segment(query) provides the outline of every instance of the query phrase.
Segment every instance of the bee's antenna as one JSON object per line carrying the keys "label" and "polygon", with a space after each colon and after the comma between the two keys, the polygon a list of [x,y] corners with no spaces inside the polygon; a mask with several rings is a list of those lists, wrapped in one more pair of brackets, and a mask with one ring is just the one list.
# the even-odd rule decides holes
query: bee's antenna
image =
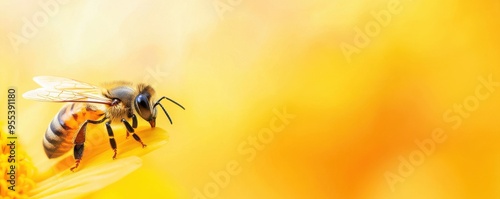
{"label": "bee's antenna", "polygon": [[165,96],[161,97],[155,104],[155,107],[157,103],[158,105],[160,101],[164,99],[166,99],[172,102],[180,107],[185,110],[185,109],[182,105],[171,99]]}
{"label": "bee's antenna", "polygon": [[180,107],[185,110],[185,108],[181,105],[173,100],[167,97],[164,96],[162,97],[154,104],[153,109],[157,106],[159,105],[162,109],[166,115],[172,125],[173,123],[169,115],[163,106],[160,102],[161,100],[166,99],[172,102]]}
{"label": "bee's antenna", "polygon": [[169,120],[172,125],[173,123],[169,115],[166,111],[162,104],[161,104],[157,102],[153,107],[153,108],[157,106],[158,105],[161,107]]}

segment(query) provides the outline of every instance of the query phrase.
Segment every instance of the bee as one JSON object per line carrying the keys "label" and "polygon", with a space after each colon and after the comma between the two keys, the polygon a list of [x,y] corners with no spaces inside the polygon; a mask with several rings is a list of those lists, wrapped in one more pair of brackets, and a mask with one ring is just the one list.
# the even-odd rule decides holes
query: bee
{"label": "bee", "polygon": [[[114,152],[113,159],[117,157],[117,147],[111,123],[121,123],[127,128],[127,138],[131,133],[133,138],[144,147],[146,146],[134,130],[138,125],[136,114],[148,122],[153,129],[156,125],[157,105],[161,108],[172,125],[172,120],[162,104],[160,102],[165,99],[175,104],[185,110],[183,106],[170,98],[163,96],[155,101],[155,91],[150,85],[144,84],[135,84],[123,81],[119,81],[105,84],[101,87],[71,79],[61,77],[45,76],[37,76],[32,79],[42,87],[22,94],[24,98],[40,101],[51,102],[67,102],[54,117],[47,129],[43,141],[44,150],[48,158],[56,158],[64,154],[73,148],[73,154],[75,161],[75,165],[69,170],[74,171],[79,165],[83,156],[87,124],[99,124],[104,122],[108,133],[110,146]],[[131,119],[132,124],[128,123]]]}

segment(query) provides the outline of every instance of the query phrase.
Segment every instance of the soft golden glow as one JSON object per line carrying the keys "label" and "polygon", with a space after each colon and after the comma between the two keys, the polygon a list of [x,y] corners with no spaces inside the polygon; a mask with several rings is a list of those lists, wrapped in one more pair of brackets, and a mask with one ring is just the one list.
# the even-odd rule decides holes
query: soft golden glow
{"label": "soft golden glow", "polygon": [[[65,1],[47,23],[15,51],[8,38],[9,33],[21,33],[25,18],[30,21],[34,14],[43,11],[39,4],[50,0],[26,0],[22,1],[0,1],[0,64],[3,69],[0,74],[1,97],[8,86],[15,86],[20,94],[37,87],[31,78],[41,75],[61,76],[95,84],[116,80],[150,83],[160,95],[170,97],[185,106],[186,111],[168,103],[163,103],[174,122],[171,126],[165,116],[159,113],[155,126],[168,131],[169,141],[157,150],[141,156],[143,166],[107,187],[90,194],[85,198],[171,198],[194,199],[199,190],[206,198],[265,199],[297,198],[386,199],[437,198],[443,199],[500,198],[500,125],[500,88],[475,90],[481,83],[478,78],[491,76],[494,82],[500,81],[500,2],[496,0],[475,1],[455,0],[424,1],[410,0],[279,0],[267,1],[235,0]],[[51,170],[54,164],[47,164],[41,145],[43,131],[62,105],[18,99],[20,141],[40,172],[49,171],[46,179],[67,169]],[[415,142],[431,138],[436,127],[442,129],[447,137],[446,141],[435,145],[435,151],[392,187],[386,178],[387,171],[397,174],[401,163],[420,148]],[[86,153],[81,167],[74,175],[96,171],[98,165],[104,166],[129,157],[124,146],[118,145],[118,159],[113,162],[103,126],[97,125],[89,136],[103,135],[103,151],[92,160]],[[282,121],[273,119],[276,115],[273,110],[284,110],[296,116],[281,130],[276,130],[271,140],[266,128],[281,127]],[[232,171],[230,183],[217,183],[213,176]],[[230,6],[221,16],[214,7],[214,2]],[[260,134],[267,142],[261,146],[251,147]],[[347,44],[356,46],[351,55],[341,49]],[[125,139],[124,129],[115,131],[115,137]],[[140,119],[139,126],[145,130],[150,124]],[[136,148],[138,143],[129,138],[126,143]],[[64,166],[72,165],[71,156],[60,159],[69,161]],[[241,171],[231,167],[236,160]],[[460,107],[470,110],[459,114]],[[0,119],[5,117],[5,111],[0,111]],[[6,104],[2,96],[0,108]],[[481,96],[477,105],[474,96]]]}

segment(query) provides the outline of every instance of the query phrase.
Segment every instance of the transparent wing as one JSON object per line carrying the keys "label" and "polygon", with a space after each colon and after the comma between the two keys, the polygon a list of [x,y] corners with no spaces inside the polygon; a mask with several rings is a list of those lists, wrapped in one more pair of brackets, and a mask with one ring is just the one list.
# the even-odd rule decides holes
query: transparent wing
{"label": "transparent wing", "polygon": [[101,94],[103,88],[86,83],[66,78],[59,77],[45,76],[39,76],[34,78],[34,81],[41,85],[43,87],[33,90],[29,91],[23,94],[24,98],[41,101],[62,102],[79,102],[102,103],[107,104],[111,103],[111,99],[107,98]]}
{"label": "transparent wing", "polygon": [[44,88],[46,88],[58,90],[71,90],[75,91],[92,92],[96,92],[95,94],[99,93],[101,88],[97,86],[87,83],[67,78],[50,76],[38,76],[33,78],[33,80]]}

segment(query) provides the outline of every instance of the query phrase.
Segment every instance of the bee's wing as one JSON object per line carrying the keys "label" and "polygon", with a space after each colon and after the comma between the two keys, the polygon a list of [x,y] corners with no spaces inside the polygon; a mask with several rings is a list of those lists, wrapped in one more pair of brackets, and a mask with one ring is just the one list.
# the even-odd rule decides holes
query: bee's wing
{"label": "bee's wing", "polygon": [[67,78],[62,77],[46,76],[38,76],[33,78],[33,80],[44,88],[46,88],[58,90],[65,90],[69,89],[77,91],[77,90],[88,91],[95,90],[99,91],[100,87],[87,83]]}
{"label": "bee's wing", "polygon": [[45,76],[39,76],[34,78],[34,81],[41,85],[43,87],[33,90],[29,91],[23,94],[24,98],[41,101],[62,102],[82,102],[97,103],[110,104],[111,100],[101,94],[102,90],[100,87],[96,86],[86,83],[66,78],[59,77]]}

